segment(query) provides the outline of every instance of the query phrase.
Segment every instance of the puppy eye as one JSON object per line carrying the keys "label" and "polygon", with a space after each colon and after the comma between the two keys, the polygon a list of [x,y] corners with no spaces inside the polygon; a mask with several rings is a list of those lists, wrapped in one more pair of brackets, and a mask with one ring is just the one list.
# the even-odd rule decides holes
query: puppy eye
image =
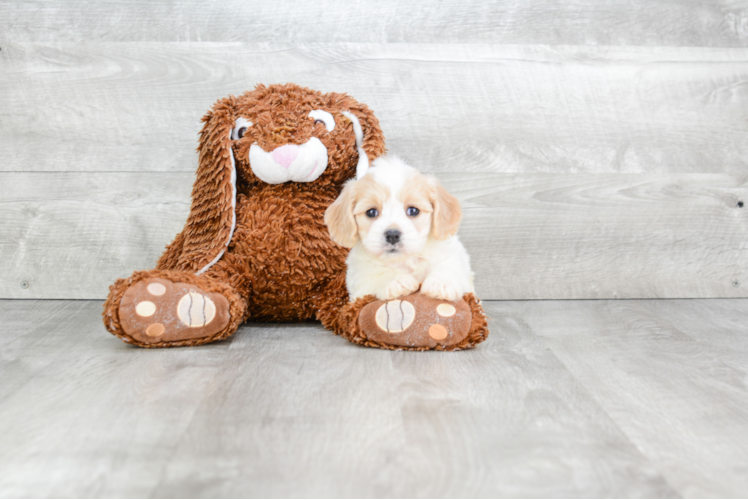
{"label": "puppy eye", "polygon": [[420,212],[420,210],[418,208],[414,207],[408,207],[406,211],[406,214],[409,216],[413,217],[417,216]]}
{"label": "puppy eye", "polygon": [[236,133],[237,138],[239,139],[243,138],[243,137],[246,132],[247,128],[246,127],[242,127],[238,129]]}
{"label": "puppy eye", "polygon": [[376,209],[373,208],[366,211],[366,216],[370,218],[374,218],[378,216],[378,214],[379,214],[377,209]]}
{"label": "puppy eye", "polygon": [[323,125],[325,124],[322,120],[318,119],[317,118],[314,122],[314,124],[315,126],[319,124],[323,124]]}

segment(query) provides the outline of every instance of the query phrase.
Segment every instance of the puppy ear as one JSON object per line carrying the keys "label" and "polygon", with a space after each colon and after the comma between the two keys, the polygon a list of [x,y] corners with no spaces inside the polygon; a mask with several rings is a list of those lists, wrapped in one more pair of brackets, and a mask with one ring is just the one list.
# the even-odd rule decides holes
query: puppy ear
{"label": "puppy ear", "polygon": [[355,200],[355,180],[347,182],[339,197],[325,210],[324,220],[327,226],[332,240],[338,244],[347,248],[352,248],[358,240],[358,230],[353,211]]}
{"label": "puppy ear", "polygon": [[458,199],[452,195],[435,179],[431,178],[429,181],[431,185],[431,202],[434,207],[432,231],[436,240],[445,240],[457,233],[462,217],[461,207]]}
{"label": "puppy ear", "polygon": [[231,96],[218,101],[202,119],[204,123],[201,131],[198,149],[199,161],[192,193],[192,203],[185,227],[159,261],[159,267],[166,267],[202,273],[220,259],[230,242],[236,222],[235,206],[236,202],[236,174],[230,136],[235,120],[235,98]]}

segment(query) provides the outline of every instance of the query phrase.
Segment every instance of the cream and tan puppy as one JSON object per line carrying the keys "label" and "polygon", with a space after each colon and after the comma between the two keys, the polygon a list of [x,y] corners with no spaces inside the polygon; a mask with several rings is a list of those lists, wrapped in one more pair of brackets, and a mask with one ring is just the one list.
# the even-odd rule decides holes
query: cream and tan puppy
{"label": "cream and tan puppy", "polygon": [[395,157],[381,157],[374,161],[365,176],[358,180],[349,181],[336,201],[326,211],[324,218],[334,242],[352,249],[347,259],[346,283],[351,301],[367,295],[375,295],[378,299],[387,300],[406,295],[421,289],[422,293],[434,298],[453,301],[474,290],[472,273],[468,254],[456,235],[462,216],[459,201],[442,187],[435,178],[424,175]]}

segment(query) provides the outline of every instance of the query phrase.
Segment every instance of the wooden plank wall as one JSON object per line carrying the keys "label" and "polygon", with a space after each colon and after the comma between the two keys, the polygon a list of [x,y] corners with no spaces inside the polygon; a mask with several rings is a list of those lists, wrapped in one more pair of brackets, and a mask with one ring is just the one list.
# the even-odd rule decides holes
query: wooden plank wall
{"label": "wooden plank wall", "polygon": [[473,257],[479,295],[486,299],[709,297],[748,297],[748,206],[748,168],[748,1],[517,1],[489,2],[427,1],[220,2],[54,1],[0,1],[0,298],[103,298],[112,280],[151,266],[185,221],[196,160],[195,149],[200,117],[216,99],[264,83],[294,82],[324,91],[345,91],[371,106],[380,118],[390,151],[442,178],[463,201],[466,219],[460,233]]}

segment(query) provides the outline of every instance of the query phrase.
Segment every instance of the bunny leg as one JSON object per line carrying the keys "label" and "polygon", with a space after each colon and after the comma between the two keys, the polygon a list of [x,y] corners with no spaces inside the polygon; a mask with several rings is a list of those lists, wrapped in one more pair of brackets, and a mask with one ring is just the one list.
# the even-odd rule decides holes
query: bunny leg
{"label": "bunny leg", "polygon": [[129,343],[143,347],[170,347],[199,345],[223,339],[233,334],[243,320],[246,309],[246,301],[231,286],[207,276],[198,276],[191,272],[172,270],[136,271],[130,278],[118,280],[110,288],[110,294],[104,305],[103,317],[106,328],[114,335]]}
{"label": "bunny leg", "polygon": [[372,347],[400,350],[460,350],[473,347],[487,338],[488,334],[487,321],[482,307],[476,297],[470,293],[456,301],[447,301],[434,299],[417,292],[399,299],[385,301],[379,300],[372,296],[367,296],[347,304],[341,311],[334,331],[352,342]]}
{"label": "bunny leg", "polygon": [[313,301],[317,319],[320,320],[324,327],[334,331],[337,335],[342,312],[348,302],[348,294],[345,282],[345,274],[342,273],[337,276],[324,288],[322,293],[318,294]]}

